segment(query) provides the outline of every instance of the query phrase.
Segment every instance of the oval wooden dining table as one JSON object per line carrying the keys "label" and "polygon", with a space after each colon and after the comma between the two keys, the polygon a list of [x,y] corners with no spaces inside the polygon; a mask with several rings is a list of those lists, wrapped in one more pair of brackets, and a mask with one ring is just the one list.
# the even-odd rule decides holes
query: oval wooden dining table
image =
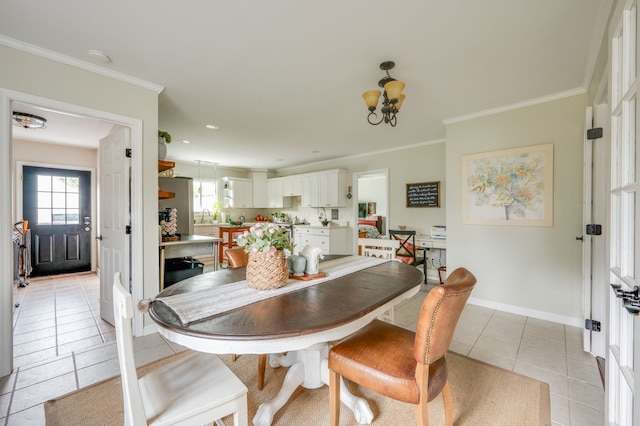
{"label": "oval wooden dining table", "polygon": [[[280,391],[272,400],[260,405],[252,423],[257,426],[270,425],[276,412],[283,407],[298,386],[315,389],[329,383],[327,360],[330,342],[342,339],[358,330],[399,303],[417,294],[423,279],[422,273],[415,267],[396,261],[390,261],[333,279],[321,283],[246,305],[184,326],[173,310],[161,303],[152,303],[148,312],[158,327],[159,333],[171,341],[197,351],[220,354],[270,354],[269,365],[289,367]],[[246,279],[244,268],[221,270],[193,277],[170,286],[158,294],[155,298],[214,288]],[[362,424],[370,423],[374,417],[365,399],[353,396],[341,382],[341,401],[352,410],[357,421]],[[339,256],[325,256],[325,261]]]}

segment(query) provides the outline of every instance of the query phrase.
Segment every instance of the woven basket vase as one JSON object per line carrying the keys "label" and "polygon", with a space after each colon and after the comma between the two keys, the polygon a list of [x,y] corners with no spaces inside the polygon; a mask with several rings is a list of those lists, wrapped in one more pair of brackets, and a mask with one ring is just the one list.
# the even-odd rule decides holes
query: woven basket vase
{"label": "woven basket vase", "polygon": [[250,252],[247,266],[246,267],[246,281],[250,287],[260,290],[267,290],[276,289],[284,286],[289,278],[289,272],[285,252],[280,250],[273,254],[261,252],[256,253]]}

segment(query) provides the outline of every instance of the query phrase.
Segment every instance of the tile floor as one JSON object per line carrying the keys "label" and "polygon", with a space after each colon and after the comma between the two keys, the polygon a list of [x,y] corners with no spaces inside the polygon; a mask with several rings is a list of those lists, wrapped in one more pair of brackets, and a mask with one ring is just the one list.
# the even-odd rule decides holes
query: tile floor
{"label": "tile floor", "polygon": [[[44,425],[43,402],[96,382],[119,374],[113,328],[99,318],[99,281],[95,274],[90,273],[44,279],[31,279],[28,287],[14,289],[14,300],[21,305],[14,310],[14,372],[8,377],[0,378],[0,423],[4,425]],[[451,350],[549,383],[551,392],[552,425],[604,425],[604,392],[595,359],[581,351],[581,329],[493,310],[468,304],[465,309],[456,330]],[[182,350],[164,340],[157,333],[135,339],[136,363],[142,365]],[[420,293],[397,308],[395,312],[396,323],[410,329],[415,329],[416,314],[426,294],[433,284],[425,285]]]}

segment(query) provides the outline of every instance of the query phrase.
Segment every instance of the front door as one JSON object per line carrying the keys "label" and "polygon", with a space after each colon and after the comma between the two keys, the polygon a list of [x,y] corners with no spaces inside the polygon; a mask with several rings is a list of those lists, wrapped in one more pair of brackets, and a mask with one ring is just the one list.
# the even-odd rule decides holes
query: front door
{"label": "front door", "polygon": [[31,248],[32,276],[40,276],[90,271],[91,267],[91,175],[89,171],[84,171],[28,166],[23,166],[23,216],[28,222],[31,233]]}

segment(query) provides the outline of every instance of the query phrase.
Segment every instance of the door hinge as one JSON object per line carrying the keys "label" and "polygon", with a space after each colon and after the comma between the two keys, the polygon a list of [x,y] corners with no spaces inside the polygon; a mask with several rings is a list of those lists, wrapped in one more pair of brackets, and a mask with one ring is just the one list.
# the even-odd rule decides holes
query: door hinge
{"label": "door hinge", "polygon": [[587,224],[586,227],[586,234],[589,235],[601,235],[602,233],[602,226],[599,224]]}
{"label": "door hinge", "polygon": [[125,151],[125,155],[127,158],[131,158],[132,156],[132,149],[130,148],[126,148]]}
{"label": "door hinge", "polygon": [[132,229],[131,225],[126,225],[125,229],[125,233],[128,235],[132,233]]}
{"label": "door hinge", "polygon": [[590,129],[587,130],[587,139],[589,140],[593,140],[598,139],[603,137],[603,128],[599,127],[598,128],[594,128]]}
{"label": "door hinge", "polygon": [[589,319],[585,319],[585,329],[590,330],[588,331],[600,332],[601,330],[601,323],[598,321],[593,320]]}

